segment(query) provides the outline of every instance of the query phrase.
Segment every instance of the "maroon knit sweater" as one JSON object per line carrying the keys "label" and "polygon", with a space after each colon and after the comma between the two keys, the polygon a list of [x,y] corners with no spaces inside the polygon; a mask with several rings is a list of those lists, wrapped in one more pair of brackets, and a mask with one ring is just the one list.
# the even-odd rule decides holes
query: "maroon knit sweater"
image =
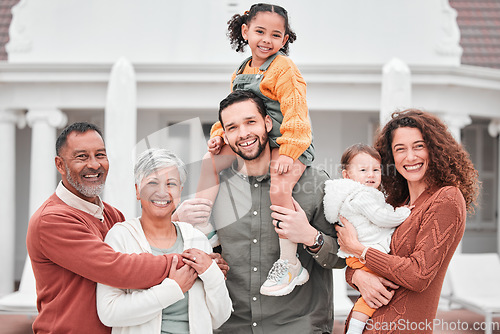
{"label": "maroon knit sweater", "polygon": [[33,324],[34,333],[74,333],[91,334],[110,333],[111,329],[103,325],[98,318],[96,304],[96,282],[121,288],[142,289],[161,283],[168,273],[171,263],[171,257],[148,254],[123,254],[115,252],[110,246],[102,241],[111,227],[116,223],[124,220],[123,215],[116,209],[104,202],[103,222],[91,215],[67,205],[60,198],[53,194],[35,213],[30,219],[27,237],[27,246],[36,281],[38,315]]}
{"label": "maroon knit sweater", "polygon": [[[459,189],[455,187],[448,186],[438,189],[426,190],[417,200],[410,216],[395,231],[392,237],[390,254],[385,254],[370,247],[366,255],[366,266],[375,272],[400,286],[396,291],[389,304],[378,309],[367,323],[364,333],[433,333],[433,320],[436,314],[442,286],[448,265],[464,233],[466,216],[466,207],[464,198]],[[354,271],[348,268],[346,275],[347,280],[352,286],[352,275]]]}

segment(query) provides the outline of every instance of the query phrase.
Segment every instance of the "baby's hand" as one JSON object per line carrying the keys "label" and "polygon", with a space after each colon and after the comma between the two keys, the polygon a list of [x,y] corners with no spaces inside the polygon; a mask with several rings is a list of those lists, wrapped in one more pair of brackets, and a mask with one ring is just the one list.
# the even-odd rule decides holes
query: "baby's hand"
{"label": "baby's hand", "polygon": [[284,174],[288,172],[293,164],[294,160],[290,157],[283,155],[279,155],[278,159],[276,160],[275,167],[275,172],[279,174]]}
{"label": "baby's hand", "polygon": [[208,146],[208,151],[213,154],[216,155],[220,153],[223,143],[223,139],[219,135],[208,140],[207,144]]}

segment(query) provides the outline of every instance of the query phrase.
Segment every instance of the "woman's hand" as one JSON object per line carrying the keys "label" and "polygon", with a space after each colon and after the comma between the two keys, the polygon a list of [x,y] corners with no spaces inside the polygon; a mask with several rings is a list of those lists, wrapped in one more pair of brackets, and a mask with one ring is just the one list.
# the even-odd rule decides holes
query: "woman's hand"
{"label": "woman's hand", "polygon": [[189,266],[185,265],[178,269],[177,270],[177,265],[179,261],[179,255],[174,255],[169,273],[168,278],[173,279],[180,287],[183,293],[187,292],[193,285],[198,275],[194,269]]}
{"label": "woman's hand", "polygon": [[218,265],[220,269],[223,273],[226,279],[227,279],[227,274],[229,270],[229,266],[228,264],[222,257],[219,253],[212,253],[208,255],[210,256],[213,261],[214,259],[217,265]]}
{"label": "woman's hand", "polygon": [[212,260],[210,256],[206,253],[198,249],[193,248],[186,250],[182,253],[184,263],[193,268],[197,273],[199,275],[203,274],[210,266],[212,264]]}
{"label": "woman's hand", "polygon": [[357,257],[360,258],[365,248],[359,241],[357,237],[357,232],[353,225],[349,221],[343,217],[339,217],[343,226],[336,224],[335,227],[337,234],[338,243],[341,250],[348,254],[352,254]]}
{"label": "woman's hand", "polygon": [[389,303],[395,293],[394,289],[400,288],[399,286],[382,277],[360,269],[354,271],[352,278],[352,283],[357,286],[363,298],[369,307],[374,308],[378,308]]}

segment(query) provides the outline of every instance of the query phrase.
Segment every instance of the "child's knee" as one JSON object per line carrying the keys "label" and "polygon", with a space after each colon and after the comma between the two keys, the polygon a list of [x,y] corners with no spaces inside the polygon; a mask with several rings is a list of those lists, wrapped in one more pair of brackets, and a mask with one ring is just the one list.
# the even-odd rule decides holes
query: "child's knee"
{"label": "child's knee", "polygon": [[203,157],[203,160],[207,160],[212,158],[214,155],[212,153],[208,152],[206,152]]}

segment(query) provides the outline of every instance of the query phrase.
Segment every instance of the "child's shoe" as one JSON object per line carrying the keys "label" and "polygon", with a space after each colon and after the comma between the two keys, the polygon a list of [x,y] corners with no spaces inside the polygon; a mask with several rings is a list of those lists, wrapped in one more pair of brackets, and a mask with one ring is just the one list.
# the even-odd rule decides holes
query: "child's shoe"
{"label": "child's shoe", "polygon": [[301,285],[307,282],[309,278],[309,274],[305,268],[303,268],[299,260],[297,258],[297,263],[294,265],[289,264],[287,260],[278,259],[273,265],[269,272],[266,280],[261,287],[260,292],[261,294],[271,296],[281,296],[289,294],[293,290],[296,285]]}

